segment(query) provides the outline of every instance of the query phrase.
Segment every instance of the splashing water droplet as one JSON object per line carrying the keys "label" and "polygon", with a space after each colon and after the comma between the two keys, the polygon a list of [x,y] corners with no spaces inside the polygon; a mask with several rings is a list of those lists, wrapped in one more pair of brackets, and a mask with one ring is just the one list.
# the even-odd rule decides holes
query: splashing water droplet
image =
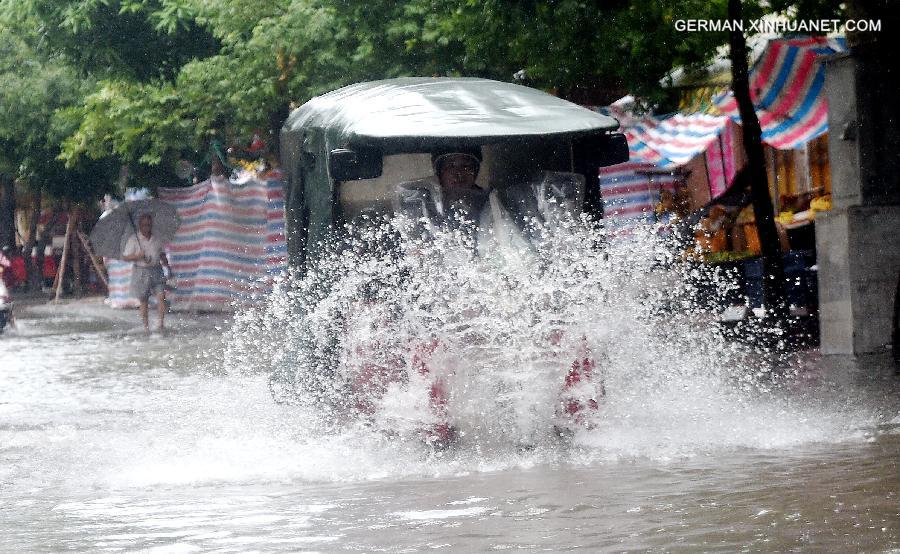
{"label": "splashing water droplet", "polygon": [[[281,279],[264,304],[236,316],[225,358],[225,371],[267,373],[275,400],[300,405],[306,417],[297,424],[311,434],[367,433],[391,442],[421,442],[435,446],[458,440],[460,449],[476,454],[548,447],[552,450],[561,435],[588,449],[600,448],[618,455],[686,455],[706,445],[756,446],[780,441],[767,432],[772,419],[792,420],[796,412],[778,416],[779,403],[759,403],[773,384],[773,375],[753,346],[726,339],[709,309],[710,297],[725,294],[733,284],[681,255],[675,246],[651,227],[616,237],[585,220],[561,218],[552,225],[531,222],[526,230],[528,245],[511,245],[490,234],[479,236],[465,225],[423,237],[411,232],[410,221],[380,220],[349,228],[341,243],[327,244],[313,270]],[[810,431],[783,441],[816,439],[816,432]]]}

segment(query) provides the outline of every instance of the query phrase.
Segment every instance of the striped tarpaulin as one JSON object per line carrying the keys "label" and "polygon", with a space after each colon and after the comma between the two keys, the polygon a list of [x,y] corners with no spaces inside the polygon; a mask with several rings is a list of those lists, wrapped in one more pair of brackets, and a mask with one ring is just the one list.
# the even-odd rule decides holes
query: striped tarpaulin
{"label": "striped tarpaulin", "polygon": [[[846,43],[843,38],[812,37],[808,38],[790,38],[771,40],[749,74],[751,97],[761,124],[763,141],[773,147],[780,149],[796,148],[828,131],[827,114],[828,108],[824,93],[825,69],[822,61],[825,56],[847,51]],[[714,100],[715,105],[724,113],[739,121],[737,104],[732,91],[727,91]]]}
{"label": "striped tarpaulin", "polygon": [[600,185],[604,206],[604,220],[613,228],[621,228],[640,223],[651,223],[655,221],[654,208],[659,199],[659,192],[663,189],[673,190],[679,178],[671,173],[658,173],[652,164],[629,162],[601,169]]}
{"label": "striped tarpaulin", "polygon": [[266,185],[267,197],[267,271],[270,277],[266,284],[271,285],[271,278],[284,273],[287,267],[287,244],[285,238],[285,212],[283,174],[279,169],[263,175],[263,181]]}
{"label": "striped tarpaulin", "polygon": [[[713,101],[723,115],[697,114],[677,114],[667,117],[634,117],[611,106],[610,115],[619,119],[629,144],[630,162],[600,169],[600,181],[606,217],[622,219],[616,225],[652,220],[653,189],[660,190],[654,183],[668,183],[660,174],[649,179],[648,174],[675,170],[703,152],[711,198],[722,194],[732,182],[736,173],[734,145],[735,128],[732,121],[740,123],[733,94],[729,91]],[[763,140],[771,146],[782,149],[795,148],[827,131],[827,105],[824,95],[824,68],[821,62],[823,56],[846,51],[844,38],[808,38],[778,39],[770,41],[750,73],[751,92],[763,130]]]}
{"label": "striped tarpaulin", "polygon": [[737,172],[737,166],[734,137],[738,131],[733,121],[729,120],[725,128],[708,146],[705,152],[705,163],[711,198],[715,198],[724,193],[734,180]]}
{"label": "striped tarpaulin", "polygon": [[113,307],[120,308],[133,308],[139,305],[138,300],[130,295],[129,288],[131,276],[132,263],[113,259],[106,258],[104,260],[108,275],[109,283],[108,294],[106,302]]}
{"label": "striped tarpaulin", "polygon": [[654,220],[653,210],[662,188],[673,189],[678,179],[672,172],[700,154],[705,154],[710,183],[723,191],[735,176],[735,166],[733,144],[733,126],[728,117],[703,114],[676,114],[665,118],[649,117],[635,118],[622,116],[623,130],[629,145],[629,162],[600,169],[601,192],[604,204],[604,216],[614,226],[619,227]]}
{"label": "striped tarpaulin", "polygon": [[633,120],[633,125],[626,124],[624,129],[629,145],[631,160],[649,163],[664,169],[671,169],[685,164],[698,154],[705,151],[710,144],[715,141],[727,124],[727,117],[700,113],[692,114],[679,114],[666,117],[647,117]]}
{"label": "striped tarpaulin", "polygon": [[[274,172],[240,185],[231,184],[227,179],[212,179],[187,188],[164,188],[159,190],[160,199],[174,204],[181,219],[181,226],[166,250],[178,288],[168,294],[174,308],[192,310],[226,310],[270,288],[274,277],[286,267],[286,246],[284,238],[284,203],[280,173]],[[108,266],[110,277],[109,303],[114,306],[128,306],[137,304],[129,296],[131,265],[111,259]]]}

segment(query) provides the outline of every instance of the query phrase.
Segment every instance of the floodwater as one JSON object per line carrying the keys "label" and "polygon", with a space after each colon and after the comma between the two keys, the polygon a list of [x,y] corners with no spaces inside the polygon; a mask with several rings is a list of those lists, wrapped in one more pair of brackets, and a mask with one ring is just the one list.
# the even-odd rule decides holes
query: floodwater
{"label": "floodwater", "polygon": [[898,390],[889,365],[883,360],[814,359],[802,392],[778,406],[756,400],[765,416],[710,425],[664,424],[652,439],[647,421],[620,422],[601,432],[594,447],[546,446],[535,450],[480,452],[463,444],[444,452],[357,435],[312,437],[297,428],[298,408],[274,403],[263,375],[222,375],[213,360],[222,353],[221,321],[211,316],[173,316],[173,330],[164,336],[133,333],[135,312],[115,313],[91,303],[62,306],[36,306],[20,311],[18,328],[0,337],[0,551],[413,551],[418,550],[479,551],[512,549],[559,550],[819,550],[888,551],[900,547],[900,504]]}
{"label": "floodwater", "polygon": [[[412,435],[384,430],[398,421],[385,416],[384,426],[354,422],[326,429],[311,402],[276,402],[274,371],[260,370],[294,333],[268,308],[233,320],[217,315],[172,314],[167,334],[137,332],[137,313],[111,310],[95,300],[20,307],[17,326],[0,337],[0,551],[222,551],[485,551],[502,550],[673,551],[845,551],[896,552],[900,539],[900,385],[887,355],[860,359],[824,358],[808,350],[781,360],[781,371],[725,341],[709,341],[680,330],[697,323],[673,323],[664,330],[669,354],[649,336],[661,333],[659,326],[643,328],[623,314],[622,302],[607,312],[595,306],[588,318],[621,329],[606,336],[605,393],[594,425],[565,440],[541,430],[547,414],[518,410],[515,397],[483,394],[488,381],[468,373],[457,418],[464,435],[450,449],[433,449]],[[479,352],[489,351],[498,380],[505,380],[503,354],[479,339]],[[751,383],[722,368],[767,368]],[[403,395],[381,406],[387,415],[401,412]],[[511,296],[493,291],[506,308],[522,309]],[[583,328],[582,340],[590,340],[592,329]],[[495,308],[480,305],[482,318]],[[455,344],[448,329],[444,342]]]}

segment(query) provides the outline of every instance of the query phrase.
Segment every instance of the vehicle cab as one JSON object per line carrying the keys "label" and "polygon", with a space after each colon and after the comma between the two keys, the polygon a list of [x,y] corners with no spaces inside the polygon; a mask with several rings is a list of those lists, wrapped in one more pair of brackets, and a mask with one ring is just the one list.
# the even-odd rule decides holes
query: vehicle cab
{"label": "vehicle cab", "polygon": [[317,245],[332,237],[362,213],[391,215],[396,208],[397,185],[433,175],[432,153],[457,149],[478,150],[482,159],[475,184],[486,191],[496,191],[509,207],[528,195],[528,185],[540,180],[546,184],[567,175],[570,186],[561,188],[576,211],[583,208],[600,216],[598,168],[628,160],[627,144],[614,119],[529,87],[479,78],[401,78],[351,85],[315,98],[293,111],[281,131],[281,160],[286,172],[286,224],[290,267],[303,271],[316,258]]}

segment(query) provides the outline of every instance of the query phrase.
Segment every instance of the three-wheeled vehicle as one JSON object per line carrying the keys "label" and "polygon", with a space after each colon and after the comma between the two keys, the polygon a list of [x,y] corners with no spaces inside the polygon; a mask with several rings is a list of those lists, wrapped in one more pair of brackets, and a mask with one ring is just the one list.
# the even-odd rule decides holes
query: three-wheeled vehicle
{"label": "three-wheeled vehicle", "polygon": [[[400,78],[352,85],[314,98],[292,112],[281,132],[281,160],[286,173],[286,226],[290,267],[302,274],[315,266],[321,242],[339,237],[345,224],[364,213],[391,214],[397,205],[395,196],[398,184],[434,174],[433,153],[476,150],[481,155],[476,186],[499,193],[500,198],[522,198],[523,184],[532,181],[535,174],[575,177],[568,182],[575,185],[558,190],[573,209],[599,210],[598,168],[628,160],[628,147],[614,119],[529,87],[479,78]],[[588,377],[594,362],[586,356],[577,358],[565,380],[568,386]],[[427,355],[434,344],[411,349],[421,372],[428,373]],[[431,392],[436,411],[440,411],[448,393],[436,383]],[[446,424],[435,432],[438,442],[452,438],[452,430]],[[577,411],[580,406],[567,406],[566,410]]]}

